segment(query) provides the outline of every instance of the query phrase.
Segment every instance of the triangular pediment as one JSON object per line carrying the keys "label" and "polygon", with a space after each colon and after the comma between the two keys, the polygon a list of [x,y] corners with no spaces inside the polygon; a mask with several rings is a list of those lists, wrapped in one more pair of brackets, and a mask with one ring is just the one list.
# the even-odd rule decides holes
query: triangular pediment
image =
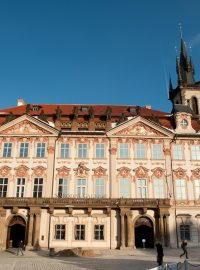
{"label": "triangular pediment", "polygon": [[127,121],[108,131],[107,134],[109,136],[113,136],[142,137],[170,137],[174,134],[173,133],[165,128],[159,125],[140,116],[137,116]]}
{"label": "triangular pediment", "polygon": [[44,135],[53,136],[57,136],[59,132],[58,130],[52,127],[47,123],[31,116],[29,115],[23,115],[5,124],[0,127],[0,135],[19,136],[46,136]]}

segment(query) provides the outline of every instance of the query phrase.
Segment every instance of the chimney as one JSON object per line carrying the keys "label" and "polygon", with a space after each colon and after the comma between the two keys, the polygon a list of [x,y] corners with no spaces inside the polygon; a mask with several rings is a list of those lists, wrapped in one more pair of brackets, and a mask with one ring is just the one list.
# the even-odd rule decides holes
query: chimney
{"label": "chimney", "polygon": [[145,108],[148,109],[152,109],[152,106],[150,105],[146,105]]}
{"label": "chimney", "polygon": [[26,104],[23,99],[18,99],[17,102],[17,106],[19,106],[26,105]]}

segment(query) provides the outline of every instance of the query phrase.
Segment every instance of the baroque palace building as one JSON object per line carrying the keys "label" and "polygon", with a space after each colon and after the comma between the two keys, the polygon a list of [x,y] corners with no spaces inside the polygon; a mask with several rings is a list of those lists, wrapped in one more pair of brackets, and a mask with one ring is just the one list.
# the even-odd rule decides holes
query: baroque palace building
{"label": "baroque palace building", "polygon": [[177,247],[182,239],[186,239],[189,246],[200,246],[200,122],[199,117],[200,105],[200,83],[194,80],[194,70],[192,59],[188,57],[184,43],[182,39],[180,57],[176,60],[178,79],[178,84],[174,90],[170,81],[169,97],[173,105],[172,113],[168,113],[154,110],[150,107],[131,106],[34,104],[25,104],[22,100],[18,100],[18,106],[0,110],[0,249],[5,249],[10,246],[15,247],[22,239],[28,248],[51,248],[60,249],[77,247],[94,248],[138,248],[143,246],[144,239],[146,247],[154,247],[156,241],[161,241],[165,247]]}

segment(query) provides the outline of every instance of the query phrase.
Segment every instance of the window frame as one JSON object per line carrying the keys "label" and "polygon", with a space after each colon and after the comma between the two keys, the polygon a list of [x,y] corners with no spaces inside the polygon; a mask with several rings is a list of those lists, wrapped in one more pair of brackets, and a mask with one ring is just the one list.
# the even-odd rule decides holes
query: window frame
{"label": "window frame", "polygon": [[[17,198],[21,198],[26,197],[23,195],[25,195],[26,179],[23,177],[19,177],[15,180],[17,180],[16,187],[16,196]],[[20,183],[17,182],[19,181]]]}
{"label": "window frame", "polygon": [[[84,198],[86,196],[87,182],[86,178],[77,178],[76,181],[76,185],[77,197],[80,198]],[[84,185],[82,184],[84,181],[85,183]]]}
{"label": "window frame", "polygon": [[[95,146],[95,158],[97,159],[101,159],[105,158],[105,143],[96,143]],[[97,147],[99,146],[104,146],[102,147]]]}
{"label": "window frame", "polygon": [[[154,198],[159,199],[164,199],[165,197],[165,182],[163,178],[155,178],[153,181],[154,197]],[[155,182],[159,183],[157,186],[155,183]],[[162,180],[162,184],[164,185],[160,185],[160,184]],[[158,198],[157,196],[156,193],[157,194],[159,194]],[[162,191],[161,189],[162,187]],[[156,190],[157,188],[157,192]],[[161,196],[162,195],[164,196]]]}
{"label": "window frame", "polygon": [[[131,192],[130,179],[128,178],[123,178],[123,177],[119,179],[119,198],[130,198],[131,196]],[[124,188],[124,186],[122,189],[122,184],[125,180],[127,185],[125,188],[125,189]],[[124,193],[125,196],[123,196],[123,193]],[[126,189],[127,187],[127,190],[125,190]],[[123,192],[122,191],[123,189]],[[128,194],[125,194],[126,193]]]}
{"label": "window frame", "polygon": [[128,159],[129,157],[129,143],[119,143],[119,158],[122,159]]}
{"label": "window frame", "polygon": [[[138,159],[146,159],[147,157],[146,148],[146,144],[142,143],[136,143],[135,148],[135,158]],[[143,150],[142,148],[143,146]],[[143,155],[144,153],[144,157]],[[141,148],[138,148],[139,147]]]}
{"label": "window frame", "polygon": [[[8,178],[6,177],[1,177],[0,180],[0,197],[2,198],[3,197],[7,197],[8,188]],[[2,184],[1,182],[2,179]],[[7,183],[5,183],[6,181]]]}
{"label": "window frame", "polygon": [[86,236],[85,233],[86,235],[86,230],[85,226],[86,228],[85,224],[75,224],[75,240],[80,241],[85,241]]}
{"label": "window frame", "polygon": [[[184,159],[183,146],[182,144],[174,144],[173,147],[173,159],[176,160],[182,160]],[[181,156],[180,154],[181,152]]]}
{"label": "window frame", "polygon": [[[179,200],[187,200],[187,191],[186,180],[184,179],[176,179],[176,199]],[[180,184],[183,183],[185,184],[183,185],[179,185],[178,187],[177,183],[179,182]],[[183,192],[184,190],[184,194]],[[180,197],[179,195],[180,193]]]}
{"label": "window frame", "polygon": [[[70,156],[70,144],[68,143],[61,143],[60,146],[60,158],[63,159],[68,159]],[[65,146],[69,145],[68,146],[68,147]],[[66,147],[61,147],[64,146]]]}
{"label": "window frame", "polygon": [[[64,198],[68,196],[69,192],[68,193],[69,187],[68,188],[69,183],[68,178],[59,178],[58,180],[58,184],[57,193],[58,197]],[[66,192],[63,192],[63,188],[66,189]],[[62,184],[60,183],[61,181],[62,179]],[[63,183],[64,182],[66,183]]]}
{"label": "window frame", "polygon": [[[161,143],[156,143],[152,144],[152,159],[155,160],[159,160],[163,159],[163,148]],[[159,145],[160,149],[157,148]]]}
{"label": "window frame", "polygon": [[[78,158],[82,159],[83,158],[87,158],[88,156],[88,144],[86,143],[79,143],[78,146]],[[85,150],[85,155],[84,153]]]}
{"label": "window frame", "polygon": [[[58,241],[66,240],[66,224],[55,224],[55,240],[60,240]],[[64,236],[63,234],[64,231]],[[58,236],[60,237],[57,237]]]}
{"label": "window frame", "polygon": [[105,239],[105,228],[104,224],[94,224],[94,240],[97,241],[104,241]]}
{"label": "window frame", "polygon": [[12,143],[10,142],[5,142],[3,145],[2,159],[3,158],[11,158],[12,154]]}
{"label": "window frame", "polygon": [[[200,179],[194,179],[193,181],[194,185],[194,189],[195,197],[196,200],[200,200]],[[195,184],[198,183],[198,185]],[[198,193],[198,197],[197,195]]]}
{"label": "window frame", "polygon": [[[188,224],[180,224],[179,230],[180,234],[180,238],[183,242],[183,240],[187,240],[189,241],[191,240],[190,225]],[[188,236],[185,235],[188,233]],[[187,231],[186,229],[187,227]]]}
{"label": "window frame", "polygon": [[[148,198],[148,180],[145,178],[138,178],[137,181],[137,198],[139,198],[143,199]],[[142,180],[146,182],[146,185],[138,185]],[[143,191],[146,190],[145,191],[145,195],[147,196],[143,196],[144,193]],[[140,188],[142,191],[140,192],[139,193]],[[142,196],[140,196],[141,194]]]}
{"label": "window frame", "polygon": [[[191,145],[191,159],[194,160],[200,160],[200,145]],[[197,146],[199,148],[197,152]],[[195,148],[194,150],[192,149]]]}
{"label": "window frame", "polygon": [[[105,178],[101,177],[96,177],[95,180],[94,193],[96,198],[101,198],[105,197]],[[98,183],[96,182],[100,182],[100,179],[103,183],[104,184]],[[98,189],[98,193],[97,191]]]}
{"label": "window frame", "polygon": [[[34,178],[33,187],[33,198],[41,198],[43,195],[43,191],[44,179],[40,177],[36,177]],[[42,180],[42,184],[41,185],[40,180]],[[36,179],[38,182],[39,183],[36,183]],[[41,191],[40,189],[41,187]]]}
{"label": "window frame", "polygon": [[20,145],[20,150],[19,157],[22,158],[28,158],[29,154],[29,143],[27,142],[21,142]]}

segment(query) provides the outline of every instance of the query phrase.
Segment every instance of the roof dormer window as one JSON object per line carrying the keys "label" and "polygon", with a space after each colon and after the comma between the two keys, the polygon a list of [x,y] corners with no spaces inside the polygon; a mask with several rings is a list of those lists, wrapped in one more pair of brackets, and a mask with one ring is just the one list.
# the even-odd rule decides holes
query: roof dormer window
{"label": "roof dormer window", "polygon": [[88,112],[88,107],[86,106],[82,106],[81,109],[82,112]]}
{"label": "roof dormer window", "polygon": [[39,111],[40,107],[38,106],[33,106],[32,109],[32,111]]}
{"label": "roof dormer window", "polygon": [[188,121],[186,119],[182,119],[180,122],[180,126],[183,127],[187,127],[188,125]]}

